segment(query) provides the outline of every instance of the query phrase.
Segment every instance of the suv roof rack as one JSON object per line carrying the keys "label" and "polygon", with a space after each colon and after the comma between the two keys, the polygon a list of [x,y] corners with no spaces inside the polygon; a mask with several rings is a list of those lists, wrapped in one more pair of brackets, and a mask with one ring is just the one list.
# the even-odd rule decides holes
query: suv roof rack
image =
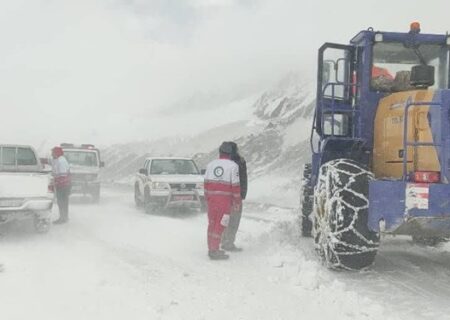
{"label": "suv roof rack", "polygon": [[62,143],[61,142],[60,147],[74,147],[74,144],[72,143]]}

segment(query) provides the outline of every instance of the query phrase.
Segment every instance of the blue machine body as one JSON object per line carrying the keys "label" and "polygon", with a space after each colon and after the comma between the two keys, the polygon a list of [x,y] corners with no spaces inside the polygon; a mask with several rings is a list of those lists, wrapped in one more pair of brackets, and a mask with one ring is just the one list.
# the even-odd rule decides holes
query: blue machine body
{"label": "blue machine body", "polygon": [[[393,93],[374,89],[372,82],[374,62],[374,43],[400,43],[407,47],[413,48],[428,44],[442,47],[442,61],[446,61],[445,71],[440,70],[440,85],[434,91],[432,100],[419,102],[409,101],[405,106],[405,120],[408,116],[408,109],[418,105],[430,106],[429,119],[433,135],[433,146],[438,154],[440,167],[440,182],[425,185],[414,183],[411,179],[411,173],[406,170],[407,157],[404,157],[403,176],[395,179],[378,177],[369,184],[369,212],[368,223],[371,230],[378,232],[383,221],[385,231],[399,234],[426,235],[450,235],[450,106],[449,35],[422,34],[418,32],[409,32],[401,33],[376,31],[369,29],[357,34],[348,45],[325,43],[319,50],[316,107],[310,141],[312,152],[312,165],[311,188],[316,185],[320,167],[325,163],[332,160],[342,158],[352,159],[371,169],[373,165],[374,136],[375,132],[374,124],[380,100]],[[428,198],[426,209],[408,204],[410,193],[416,190],[425,190]],[[416,147],[420,144],[408,141],[405,134],[404,139],[405,151],[409,147]],[[337,57],[330,60],[329,55]],[[405,128],[409,121],[404,121]]]}

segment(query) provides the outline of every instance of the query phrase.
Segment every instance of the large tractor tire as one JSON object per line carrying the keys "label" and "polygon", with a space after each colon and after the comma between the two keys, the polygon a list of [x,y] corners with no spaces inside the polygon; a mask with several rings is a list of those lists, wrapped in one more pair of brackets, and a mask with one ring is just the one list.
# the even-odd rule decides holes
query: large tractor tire
{"label": "large tractor tire", "polygon": [[314,204],[313,197],[314,191],[311,185],[311,180],[312,168],[311,164],[305,164],[303,168],[303,173],[301,190],[300,201],[300,220],[301,232],[303,237],[311,237],[312,225],[311,214],[313,210],[313,202]]}
{"label": "large tractor tire", "polygon": [[368,199],[369,181],[373,179],[373,174],[365,169],[357,162],[347,159],[338,159],[326,163],[321,166],[314,197],[313,222],[313,234],[317,250],[327,267],[334,269],[360,270],[370,266],[374,261],[379,245],[379,235],[368,229],[368,212],[369,204]]}

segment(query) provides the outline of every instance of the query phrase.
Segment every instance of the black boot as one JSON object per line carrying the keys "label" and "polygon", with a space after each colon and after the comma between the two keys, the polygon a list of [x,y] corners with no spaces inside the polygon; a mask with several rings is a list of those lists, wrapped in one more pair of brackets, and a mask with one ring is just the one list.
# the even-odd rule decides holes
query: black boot
{"label": "black boot", "polygon": [[211,260],[225,260],[229,258],[229,256],[222,250],[213,250],[208,252],[208,255]]}
{"label": "black boot", "polygon": [[236,245],[234,244],[224,244],[226,245],[222,245],[222,249],[226,251],[235,252],[239,252],[243,250],[242,248],[234,246]]}
{"label": "black boot", "polygon": [[68,218],[61,218],[57,219],[57,220],[52,223],[54,224],[63,224],[68,222]]}

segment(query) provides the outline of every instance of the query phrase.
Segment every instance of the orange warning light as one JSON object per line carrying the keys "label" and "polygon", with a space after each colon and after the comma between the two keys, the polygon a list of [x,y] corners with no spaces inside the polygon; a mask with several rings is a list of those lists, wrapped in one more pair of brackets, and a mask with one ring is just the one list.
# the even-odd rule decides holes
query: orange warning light
{"label": "orange warning light", "polygon": [[412,32],[416,32],[416,33],[420,32],[420,23],[418,22],[412,22],[410,25],[410,31]]}

